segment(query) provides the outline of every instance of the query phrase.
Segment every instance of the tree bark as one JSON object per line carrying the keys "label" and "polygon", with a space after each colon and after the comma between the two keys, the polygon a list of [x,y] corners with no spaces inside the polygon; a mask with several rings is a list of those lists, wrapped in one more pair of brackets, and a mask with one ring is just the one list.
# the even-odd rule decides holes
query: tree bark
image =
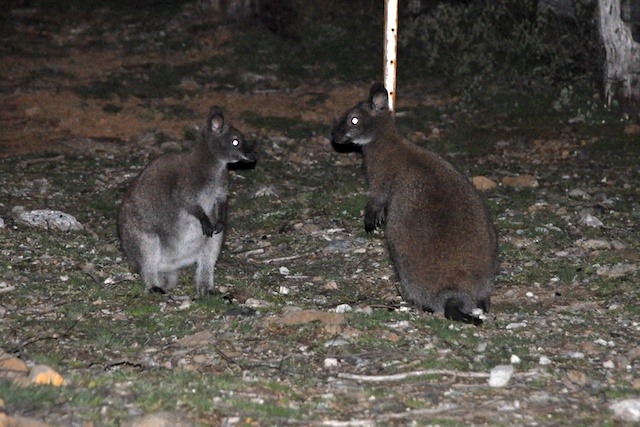
{"label": "tree bark", "polygon": [[610,105],[613,100],[617,100],[626,106],[636,109],[640,106],[640,44],[633,40],[632,28],[633,22],[623,20],[623,13],[631,8],[631,0],[598,0],[600,33],[605,47],[606,59],[604,70],[604,91],[606,103]]}

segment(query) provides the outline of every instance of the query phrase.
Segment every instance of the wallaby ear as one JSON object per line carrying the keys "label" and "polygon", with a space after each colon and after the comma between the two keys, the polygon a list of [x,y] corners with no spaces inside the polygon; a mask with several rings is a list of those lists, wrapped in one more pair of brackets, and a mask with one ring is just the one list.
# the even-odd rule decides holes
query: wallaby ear
{"label": "wallaby ear", "polygon": [[388,93],[386,89],[383,84],[378,82],[373,85],[370,90],[370,99],[371,105],[374,111],[379,111],[388,109]]}
{"label": "wallaby ear", "polygon": [[218,133],[221,131],[224,125],[224,117],[221,111],[220,107],[215,106],[210,109],[209,116],[208,125],[211,132]]}

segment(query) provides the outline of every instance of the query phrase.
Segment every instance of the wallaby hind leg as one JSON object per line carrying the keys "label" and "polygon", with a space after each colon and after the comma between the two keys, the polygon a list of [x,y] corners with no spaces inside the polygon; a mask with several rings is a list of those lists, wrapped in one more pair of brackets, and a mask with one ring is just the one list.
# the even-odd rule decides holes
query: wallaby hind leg
{"label": "wallaby hind leg", "polygon": [[164,293],[164,280],[162,280],[158,271],[161,254],[160,241],[158,237],[150,237],[145,235],[138,238],[138,253],[140,257],[139,262],[141,279],[146,286],[147,290],[152,291],[160,291]]}
{"label": "wallaby hind leg", "polygon": [[216,263],[221,249],[223,238],[223,234],[222,232],[209,237],[197,262],[196,276],[197,296],[205,296],[215,294],[214,281],[214,272]]}
{"label": "wallaby hind leg", "polygon": [[159,280],[162,286],[162,289],[166,291],[167,290],[173,289],[176,285],[178,281],[179,277],[179,273],[178,269],[173,271],[159,273]]}

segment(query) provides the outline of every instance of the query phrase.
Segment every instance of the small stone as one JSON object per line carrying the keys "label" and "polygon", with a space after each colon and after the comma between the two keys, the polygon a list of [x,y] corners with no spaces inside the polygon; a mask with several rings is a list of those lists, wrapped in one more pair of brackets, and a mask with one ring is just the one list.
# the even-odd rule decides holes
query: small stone
{"label": "small stone", "polygon": [[622,400],[615,401],[610,405],[610,409],[614,412],[614,416],[628,422],[636,422],[640,421],[640,399],[626,399]]}
{"label": "small stone", "polygon": [[132,421],[129,427],[192,427],[195,425],[183,415],[179,415],[167,412],[157,412],[159,413],[150,414]]}
{"label": "small stone", "polygon": [[511,365],[518,364],[521,362],[521,359],[516,355],[511,355],[510,360]]}
{"label": "small stone", "polygon": [[324,361],[324,367],[327,368],[333,367],[337,367],[339,364],[338,360],[335,358],[325,358]]}
{"label": "small stone", "polygon": [[569,370],[567,373],[567,378],[571,383],[582,386],[586,385],[588,381],[587,375],[584,373],[580,371],[576,370]]}
{"label": "small stone", "polygon": [[29,375],[29,379],[32,383],[37,384],[47,384],[52,385],[57,387],[66,384],[66,383],[63,377],[51,368],[45,365],[35,365],[31,370]]}
{"label": "small stone", "polygon": [[581,215],[580,221],[579,219],[580,224],[590,227],[595,228],[599,228],[603,226],[604,225],[601,220],[600,220],[596,217],[590,214],[586,214],[582,216]]}
{"label": "small stone", "polygon": [[280,286],[279,289],[279,293],[282,295],[288,295],[290,293],[290,289],[288,287],[284,286]]}
{"label": "small stone", "polygon": [[549,357],[545,356],[541,356],[539,360],[539,364],[545,366],[551,364],[551,360]]}
{"label": "small stone", "polygon": [[490,373],[489,382],[489,387],[503,387],[507,385],[513,375],[514,369],[513,365],[499,365],[491,369]]}
{"label": "small stone", "polygon": [[579,189],[574,189],[569,191],[568,195],[572,198],[581,199],[587,200],[591,198],[591,196],[583,190]]}
{"label": "small stone", "polygon": [[191,307],[192,303],[191,301],[187,300],[186,300],[182,302],[178,308],[178,310],[185,310]]}
{"label": "small stone", "polygon": [[526,322],[522,322],[520,323],[511,323],[506,326],[506,329],[515,329],[528,326]]}
{"label": "small stone", "polygon": [[610,249],[611,245],[608,240],[604,239],[579,239],[576,243],[577,246],[586,249],[594,250],[603,249]]}
{"label": "small stone", "polygon": [[614,369],[615,367],[614,361],[608,360],[603,363],[603,367],[606,369]]}
{"label": "small stone", "polygon": [[290,274],[290,270],[286,267],[283,266],[279,268],[279,272],[281,275],[285,275],[285,276]]}
{"label": "small stone", "polygon": [[604,276],[608,278],[619,278],[632,275],[637,272],[637,266],[633,264],[617,264],[613,266],[606,265],[599,267],[596,271],[597,276]]}
{"label": "small stone", "polygon": [[336,313],[343,313],[350,312],[354,309],[348,304],[341,304],[336,307]]}
{"label": "small stone", "polygon": [[538,181],[534,176],[530,175],[520,175],[513,177],[505,177],[501,180],[503,184],[511,187],[522,188],[534,188],[539,186]]}
{"label": "small stone", "polygon": [[244,305],[248,307],[254,308],[267,307],[271,305],[272,304],[266,301],[253,298],[249,298],[245,301]]}
{"label": "small stone", "polygon": [[494,181],[486,177],[482,176],[474,176],[471,180],[474,186],[477,190],[482,191],[490,190],[496,187],[497,183]]}

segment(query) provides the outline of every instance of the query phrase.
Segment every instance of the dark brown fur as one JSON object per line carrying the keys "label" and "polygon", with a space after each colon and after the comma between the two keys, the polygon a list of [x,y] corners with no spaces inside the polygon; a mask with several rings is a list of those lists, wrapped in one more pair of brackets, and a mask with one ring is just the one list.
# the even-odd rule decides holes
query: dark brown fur
{"label": "dark brown fur", "polygon": [[385,235],[393,262],[399,278],[404,298],[422,309],[445,314],[448,318],[479,324],[480,320],[471,315],[475,307],[488,311],[498,263],[497,236],[484,203],[467,178],[436,154],[402,140],[396,131],[393,114],[388,108],[388,93],[380,83],[371,88],[370,98],[354,107],[335,127],[332,133],[334,144],[353,143],[362,147],[369,189],[364,221],[366,231],[371,232],[381,224],[386,223]]}

